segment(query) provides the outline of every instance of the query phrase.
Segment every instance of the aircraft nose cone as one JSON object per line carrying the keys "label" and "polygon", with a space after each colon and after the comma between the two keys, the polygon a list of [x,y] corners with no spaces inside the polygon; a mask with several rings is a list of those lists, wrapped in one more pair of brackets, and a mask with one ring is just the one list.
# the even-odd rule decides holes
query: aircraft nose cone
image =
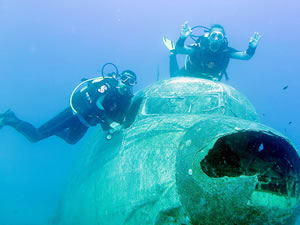
{"label": "aircraft nose cone", "polygon": [[254,122],[225,119],[220,120],[210,118],[209,122],[204,120],[193,127],[186,134],[177,153],[176,175],[178,190],[183,206],[190,215],[192,222],[199,224],[261,224],[267,222],[272,225],[291,215],[299,202],[300,196],[300,159],[295,149],[284,137],[267,127]]}

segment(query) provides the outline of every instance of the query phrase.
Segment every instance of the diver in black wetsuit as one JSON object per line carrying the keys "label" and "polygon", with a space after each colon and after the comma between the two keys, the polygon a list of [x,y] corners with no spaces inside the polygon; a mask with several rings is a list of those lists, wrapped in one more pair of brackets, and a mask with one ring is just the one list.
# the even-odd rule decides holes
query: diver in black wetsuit
{"label": "diver in black wetsuit", "polygon": [[[204,35],[200,36],[194,44],[186,46],[184,44],[186,38],[190,36],[193,30],[188,25],[186,21],[182,27],[182,28],[179,40],[177,42],[175,46],[169,39],[164,38],[164,43],[170,51],[170,77],[181,76],[189,76],[220,81],[224,74],[227,80],[228,78],[226,73],[226,69],[229,63],[230,58],[244,60],[250,59],[254,54],[261,37],[256,31],[250,39],[249,46],[246,51],[239,51],[233,48],[229,47],[224,28],[220,25],[214,25],[210,28],[207,31]],[[183,54],[187,55],[185,65],[182,69],[179,69],[176,58],[176,54]]]}
{"label": "diver in black wetsuit", "polygon": [[[4,113],[0,114],[0,128],[6,125],[10,126],[14,128],[32,142],[36,142],[54,135],[58,136],[70,144],[75,144],[81,139],[91,125],[92,126],[101,125],[104,131],[112,132],[111,122],[116,122],[122,124],[123,121],[133,96],[132,91],[132,86],[136,84],[136,77],[135,73],[129,70],[125,70],[121,74],[119,79],[112,77],[101,77],[84,81],[85,86],[81,88],[81,84],[75,89],[70,101],[70,106],[52,119],[47,122],[37,129],[30,123],[20,120],[13,112],[9,110]],[[106,138],[111,139],[111,137],[109,133]]]}

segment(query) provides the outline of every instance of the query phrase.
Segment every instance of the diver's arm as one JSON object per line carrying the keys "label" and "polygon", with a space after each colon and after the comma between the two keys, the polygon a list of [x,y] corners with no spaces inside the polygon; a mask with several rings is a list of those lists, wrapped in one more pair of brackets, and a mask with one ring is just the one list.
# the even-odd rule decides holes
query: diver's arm
{"label": "diver's arm", "polygon": [[[99,112],[98,110],[99,116],[99,123],[101,126],[103,130],[104,131],[109,133],[107,134],[111,134],[109,132],[111,131],[112,127],[110,126],[111,122],[107,117],[104,112],[104,108],[102,104],[102,103],[104,99],[105,95],[102,95],[102,96],[98,98],[96,102],[96,106],[101,110]],[[111,139],[107,137],[105,137],[108,139]]]}
{"label": "diver's arm", "polygon": [[255,32],[253,36],[251,37],[249,42],[249,46],[247,50],[242,52],[235,52],[231,53],[231,58],[243,60],[247,60],[251,58],[254,54],[257,46],[258,46],[259,40],[260,42],[261,36],[258,32]]}
{"label": "diver's arm", "polygon": [[[239,51],[231,53],[231,58],[242,60],[249,60],[254,55],[255,49],[256,48],[252,49],[248,50],[250,49],[248,47],[247,51]],[[246,53],[248,52],[251,52],[251,54]]]}
{"label": "diver's arm", "polygon": [[102,104],[103,101],[107,93],[108,90],[109,92],[110,86],[109,87],[108,83],[103,84],[103,80],[100,80],[98,85],[93,88],[96,88],[97,90],[97,95],[95,97],[96,105],[100,110],[104,110],[104,108]]}
{"label": "diver's arm", "polygon": [[184,38],[180,37],[176,43],[176,45],[175,49],[177,54],[190,54],[194,52],[195,50],[195,49],[189,46],[185,46],[184,43],[186,39],[187,38]]}
{"label": "diver's arm", "polygon": [[196,50],[188,46],[185,46],[184,43],[186,39],[186,38],[190,36],[192,32],[191,28],[188,26],[188,22],[187,21],[182,25],[181,34],[180,32],[180,37],[176,43],[176,47],[175,47],[177,55],[178,54],[190,54],[194,52]]}
{"label": "diver's arm", "polygon": [[97,106],[100,110],[104,110],[104,108],[102,104],[103,100],[105,96],[103,95],[97,99],[96,104]]}

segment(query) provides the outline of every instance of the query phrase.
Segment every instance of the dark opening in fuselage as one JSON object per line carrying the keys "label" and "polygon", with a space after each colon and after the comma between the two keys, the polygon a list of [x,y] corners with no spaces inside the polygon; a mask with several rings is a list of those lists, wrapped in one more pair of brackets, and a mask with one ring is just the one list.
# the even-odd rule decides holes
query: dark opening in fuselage
{"label": "dark opening in fuselage", "polygon": [[226,176],[228,177],[251,176],[256,175],[259,181],[256,187],[257,191],[271,192],[281,195],[285,195],[299,199],[300,193],[300,179],[299,175],[300,171],[300,163],[295,149],[283,138],[269,133],[253,131],[242,131],[224,136],[218,139],[214,146],[200,163],[202,170],[210,177],[218,178]]}

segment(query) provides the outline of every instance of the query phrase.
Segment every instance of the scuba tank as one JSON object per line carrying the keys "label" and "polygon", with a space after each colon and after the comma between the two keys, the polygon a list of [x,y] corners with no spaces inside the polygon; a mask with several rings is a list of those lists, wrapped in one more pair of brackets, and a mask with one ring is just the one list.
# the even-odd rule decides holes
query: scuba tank
{"label": "scuba tank", "polygon": [[[81,100],[79,96],[81,95],[81,97],[83,93],[89,86],[90,85],[96,82],[100,82],[105,78],[112,78],[117,80],[119,76],[119,74],[118,69],[116,65],[112,63],[107,63],[103,65],[101,71],[101,77],[98,77],[89,79],[85,79],[75,87],[71,94],[70,98],[69,103],[74,115],[78,114],[78,110],[74,105],[74,100],[75,98],[79,101]],[[105,74],[105,68],[110,65],[113,66],[115,70],[115,71],[108,73]],[[90,97],[86,96],[87,100]],[[74,98],[75,95],[76,97]]]}

